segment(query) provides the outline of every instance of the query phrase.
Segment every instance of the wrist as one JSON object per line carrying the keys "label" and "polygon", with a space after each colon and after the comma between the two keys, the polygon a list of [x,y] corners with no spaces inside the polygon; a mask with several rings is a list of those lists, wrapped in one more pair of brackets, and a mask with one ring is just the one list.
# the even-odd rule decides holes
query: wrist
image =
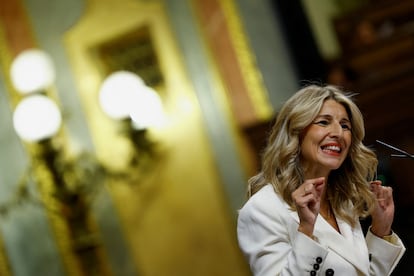
{"label": "wrist", "polygon": [[384,239],[384,237],[390,236],[392,235],[392,231],[391,228],[389,228],[382,230],[377,229],[371,226],[370,230],[372,234],[373,234],[378,237]]}

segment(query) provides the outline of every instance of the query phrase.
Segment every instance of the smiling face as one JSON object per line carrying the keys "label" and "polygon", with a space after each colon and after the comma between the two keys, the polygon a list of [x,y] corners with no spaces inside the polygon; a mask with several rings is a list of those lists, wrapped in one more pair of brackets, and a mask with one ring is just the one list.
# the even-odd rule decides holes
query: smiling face
{"label": "smiling face", "polygon": [[303,131],[301,142],[301,162],[306,179],[324,176],[327,177],[330,171],[334,170],[339,168],[346,158],[351,144],[351,122],[344,106],[334,100],[330,99],[325,101],[318,115],[308,127]]}

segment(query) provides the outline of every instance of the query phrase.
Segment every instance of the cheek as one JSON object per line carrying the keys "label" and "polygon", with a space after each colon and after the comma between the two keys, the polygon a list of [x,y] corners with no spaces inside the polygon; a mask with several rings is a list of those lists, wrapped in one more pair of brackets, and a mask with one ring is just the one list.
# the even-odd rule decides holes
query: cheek
{"label": "cheek", "polygon": [[344,141],[346,145],[346,147],[347,155],[348,155],[351,148],[352,139],[352,135],[350,133],[349,135],[347,134],[345,135],[344,136]]}
{"label": "cheek", "polygon": [[300,144],[301,150],[308,153],[316,151],[320,143],[323,139],[324,135],[323,132],[310,128],[303,134]]}
{"label": "cheek", "polygon": [[300,148],[301,146],[301,152],[302,158],[306,159],[304,160],[312,159],[314,158],[318,150],[318,140],[314,138],[316,137],[309,138],[311,137],[305,137],[305,138],[301,143]]}
{"label": "cheek", "polygon": [[344,136],[344,139],[348,147],[349,148],[351,144],[352,140],[352,134],[351,132],[347,132]]}
{"label": "cheek", "polygon": [[302,141],[309,144],[310,143],[318,143],[322,140],[323,140],[326,135],[327,135],[327,131],[325,129],[312,125],[303,133],[302,137]]}

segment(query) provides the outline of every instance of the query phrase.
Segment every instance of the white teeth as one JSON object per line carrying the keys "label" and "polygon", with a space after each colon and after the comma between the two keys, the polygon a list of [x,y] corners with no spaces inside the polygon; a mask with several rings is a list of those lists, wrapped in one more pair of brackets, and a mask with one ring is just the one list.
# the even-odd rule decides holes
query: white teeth
{"label": "white teeth", "polygon": [[324,148],[324,149],[333,151],[340,152],[340,147],[336,146],[327,146],[325,147]]}

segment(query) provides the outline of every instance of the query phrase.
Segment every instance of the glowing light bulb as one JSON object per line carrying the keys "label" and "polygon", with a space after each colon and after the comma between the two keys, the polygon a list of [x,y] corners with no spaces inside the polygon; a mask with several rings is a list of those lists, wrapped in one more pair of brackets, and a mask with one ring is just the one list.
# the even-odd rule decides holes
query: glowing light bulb
{"label": "glowing light bulb", "polygon": [[142,79],[134,73],[126,71],[117,71],[108,76],[104,81],[101,86],[99,94],[99,100],[101,107],[106,114],[110,117],[114,119],[121,119],[128,118],[130,112],[132,100],[135,92],[146,87]]}
{"label": "glowing light bulb", "polygon": [[46,52],[38,49],[29,49],[20,53],[12,62],[10,70],[10,74],[12,82],[16,90],[23,94],[27,94],[37,92],[43,90],[52,84],[55,79],[55,71],[52,59]]}
{"label": "glowing light bulb", "polygon": [[62,119],[59,109],[54,101],[43,95],[38,95],[36,94],[25,97],[17,106],[13,115],[13,122],[15,130],[21,139],[28,142],[35,142],[49,138],[56,134],[60,127]]}
{"label": "glowing light bulb", "polygon": [[164,115],[162,102],[160,97],[158,93],[149,87],[145,87],[145,89],[143,89],[134,94],[130,114],[131,120],[132,118],[134,128],[139,129],[143,129],[155,126],[160,126],[164,121]]}

